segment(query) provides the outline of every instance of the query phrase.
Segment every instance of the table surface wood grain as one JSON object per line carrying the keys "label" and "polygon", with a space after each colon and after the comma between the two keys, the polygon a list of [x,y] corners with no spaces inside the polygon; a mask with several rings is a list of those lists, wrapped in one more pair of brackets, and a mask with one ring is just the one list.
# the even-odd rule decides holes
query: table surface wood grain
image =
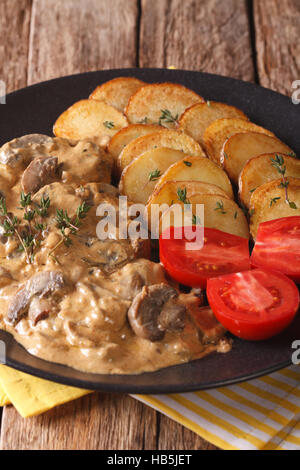
{"label": "table surface wood grain", "polygon": [[[134,67],[173,67],[215,73],[255,82],[291,96],[291,83],[300,78],[300,0],[42,0],[0,0],[0,79],[6,82],[8,92],[45,80],[74,73],[111,68]],[[11,450],[24,449],[83,449],[136,450],[143,449],[176,450],[212,450],[216,448],[189,430],[129,396],[120,394],[94,393],[83,398],[56,408],[40,416],[23,420],[12,406],[4,408],[0,417],[1,449]]]}

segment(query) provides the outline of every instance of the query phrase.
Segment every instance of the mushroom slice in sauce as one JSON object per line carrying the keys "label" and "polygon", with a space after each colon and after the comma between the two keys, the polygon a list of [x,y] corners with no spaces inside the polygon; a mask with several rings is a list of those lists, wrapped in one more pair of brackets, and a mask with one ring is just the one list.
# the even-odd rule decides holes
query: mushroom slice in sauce
{"label": "mushroom slice in sauce", "polygon": [[29,320],[31,321],[34,326],[41,320],[47,318],[50,310],[51,310],[52,305],[49,299],[44,298],[40,298],[36,296],[34,296],[31,301],[29,306],[28,315]]}
{"label": "mushroom slice in sauce", "polygon": [[50,293],[59,289],[64,286],[63,274],[59,271],[42,271],[33,276],[28,280],[25,283],[17,292],[13,297],[8,306],[8,310],[6,316],[6,322],[10,324],[15,325],[26,311],[33,296],[38,296],[41,298]]}
{"label": "mushroom slice in sauce", "polygon": [[32,158],[32,150],[43,152],[47,149],[48,150],[52,149],[55,145],[54,139],[46,135],[40,134],[29,134],[12,140],[4,144],[0,149],[0,163],[7,165],[13,168],[21,161],[27,160],[28,162],[28,157]]}
{"label": "mushroom slice in sauce", "polygon": [[164,283],[148,286],[144,286],[142,290],[134,299],[128,311],[128,319],[131,326],[136,335],[151,341],[158,341],[163,338],[166,330],[177,331],[181,331],[184,327],[184,319],[186,308],[184,305],[178,302],[178,292],[172,287]]}
{"label": "mushroom slice in sauce", "polygon": [[26,194],[31,193],[35,193],[42,187],[53,182],[59,178],[59,171],[58,161],[57,157],[51,156],[44,157],[38,157],[33,160],[28,166],[25,170],[22,177],[21,182],[23,190]]}

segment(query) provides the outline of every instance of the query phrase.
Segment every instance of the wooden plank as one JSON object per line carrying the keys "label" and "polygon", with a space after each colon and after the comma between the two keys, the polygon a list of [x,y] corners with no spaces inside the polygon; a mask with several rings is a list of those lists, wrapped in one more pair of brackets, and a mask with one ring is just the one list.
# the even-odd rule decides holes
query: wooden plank
{"label": "wooden plank", "polygon": [[[139,66],[144,67],[167,67],[172,65],[177,68],[202,71],[230,76],[250,81],[254,80],[255,68],[253,63],[247,0],[204,0],[200,2],[196,0],[171,0],[162,0],[155,2],[148,0],[141,0],[141,14],[139,56]],[[160,420],[158,441],[160,449],[216,449],[216,447],[208,443],[192,432],[163,416],[160,416]]]}
{"label": "wooden plank", "polygon": [[254,74],[247,4],[247,0],[204,0],[200,2],[196,0],[162,0],[155,2],[148,0],[141,0],[141,25],[140,32],[139,65],[143,67],[167,67],[172,65],[177,68],[203,71],[230,76],[246,80],[254,80]]}
{"label": "wooden plank", "polygon": [[30,26],[31,4],[31,0],[1,0],[0,5],[0,79],[6,83],[6,91],[7,93],[19,88],[26,86],[27,80],[28,46],[28,42]]}
{"label": "wooden plank", "polygon": [[[127,67],[136,65],[136,38],[137,2],[133,0],[112,0],[108,2],[100,2],[96,0],[66,0],[62,1],[50,0],[33,1],[30,41],[28,84],[67,74],[104,68]],[[1,449],[127,449],[156,448],[157,412],[126,395],[94,394],[50,411],[40,416],[23,420],[13,407],[6,407],[3,412],[1,435]],[[19,86],[26,85],[28,47],[24,37],[22,51],[16,48],[16,42],[11,43],[11,55],[17,63],[21,64],[19,68],[23,73],[23,82]],[[4,0],[11,8],[1,15],[5,22],[15,17],[14,7],[22,3],[17,0]],[[18,87],[16,80],[12,82],[12,89]],[[29,28],[29,18],[27,14],[26,19]],[[116,11],[123,12],[116,16]],[[9,75],[5,70],[5,78]]]}
{"label": "wooden plank", "polygon": [[299,40],[300,22],[300,0],[254,0],[254,17],[256,36],[257,62],[259,79],[262,85],[288,95],[292,94],[292,82],[300,78],[300,44]]}
{"label": "wooden plank", "polygon": [[[50,411],[40,416],[23,420],[13,407],[7,407],[3,413],[1,436],[1,449],[129,449],[207,449],[214,448],[196,435],[173,421],[125,395],[94,394]],[[104,68],[136,66],[138,9],[136,0],[111,0],[107,2],[96,0],[33,0],[29,55],[28,84],[67,74]],[[210,71],[249,79],[253,79],[249,34],[244,0],[227,0],[226,10],[215,0],[201,2],[185,0],[184,9],[180,0],[153,2],[143,0],[139,58],[141,66],[162,66],[174,65],[178,67]],[[207,34],[214,38],[207,48]],[[234,41],[233,52],[230,48],[230,41]],[[234,21],[239,21],[234,33]],[[237,35],[241,44],[236,44]],[[180,38],[185,34],[185,42]]]}
{"label": "wooden plank", "polygon": [[129,396],[118,394],[95,393],[53,409],[41,416],[23,419],[13,407],[6,407],[3,418],[0,449],[5,450],[103,450],[107,449],[114,450],[156,449],[156,412]]}
{"label": "wooden plank", "polygon": [[136,65],[136,49],[137,35],[136,31],[138,12],[137,0],[112,0],[108,1],[90,0],[33,0],[29,55],[28,85],[33,83],[60,76],[100,69],[113,68],[132,67]]}

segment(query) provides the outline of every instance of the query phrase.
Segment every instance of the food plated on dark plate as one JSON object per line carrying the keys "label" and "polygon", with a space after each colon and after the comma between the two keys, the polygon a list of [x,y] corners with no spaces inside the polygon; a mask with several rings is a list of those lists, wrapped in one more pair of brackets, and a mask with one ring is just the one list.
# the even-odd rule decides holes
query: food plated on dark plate
{"label": "food plated on dark plate", "polygon": [[[1,244],[0,329],[10,334],[37,360],[37,367],[21,365],[8,350],[8,365],[66,383],[93,388],[115,389],[118,382],[128,391],[174,391],[200,388],[242,380],[243,370],[230,371],[232,356],[236,362],[239,347],[268,358],[261,369],[257,364],[245,371],[244,378],[288,363],[288,343],[283,348],[282,360],[269,361],[273,342],[290,335],[289,324],[299,321],[297,314],[299,305],[297,262],[300,250],[300,171],[295,145],[252,117],[252,110],[237,106],[234,90],[232,102],[207,95],[207,89],[199,84],[196,90],[174,80],[155,80],[155,72],[150,83],[137,72],[134,76],[120,75],[107,80],[102,77],[93,89],[81,87],[81,95],[62,109],[60,105],[52,122],[53,134],[49,130],[24,126],[24,133],[2,143],[0,150],[0,216]],[[199,366],[199,379],[179,380],[180,370],[187,371]],[[173,369],[175,380],[147,387],[151,376],[170,377]],[[215,374],[205,374],[206,366],[215,362]],[[218,371],[218,364],[227,362],[229,372]],[[156,231],[153,237],[152,223],[156,221]]]}

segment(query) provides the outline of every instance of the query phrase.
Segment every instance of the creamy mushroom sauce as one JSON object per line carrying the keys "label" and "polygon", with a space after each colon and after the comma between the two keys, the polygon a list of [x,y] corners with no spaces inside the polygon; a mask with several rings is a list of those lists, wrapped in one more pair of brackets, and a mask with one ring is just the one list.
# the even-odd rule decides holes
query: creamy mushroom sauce
{"label": "creamy mushroom sauce", "polygon": [[[18,240],[0,233],[0,328],[9,331],[31,354],[50,361],[67,365],[80,370],[96,373],[133,374],[155,370],[201,357],[213,351],[228,352],[231,343],[224,337],[225,331],[216,320],[208,307],[201,308],[201,299],[192,293],[176,295],[175,301],[182,306],[181,310],[185,311],[183,329],[164,331],[160,340],[153,341],[137,335],[130,326],[128,319],[128,310],[133,307],[145,286],[168,284],[162,265],[149,261],[149,241],[109,239],[101,242],[96,235],[96,226],[100,219],[96,215],[96,207],[104,201],[118,207],[117,189],[109,185],[111,169],[110,157],[99,147],[90,141],[70,142],[64,139],[35,135],[18,138],[0,148],[0,192],[6,199],[7,209],[22,219],[23,215],[19,201],[23,183],[41,188],[32,196],[34,202],[40,201],[42,194],[51,198],[47,229],[43,234],[43,240],[32,264],[28,264],[24,253],[18,252]],[[55,250],[55,258],[48,255],[62,238],[55,220],[56,209],[64,209],[72,216],[84,200],[92,207],[77,235],[72,237],[73,244],[68,247],[62,244]],[[36,157],[56,156],[59,171],[50,178],[50,184],[44,176],[37,172],[23,174]]]}

